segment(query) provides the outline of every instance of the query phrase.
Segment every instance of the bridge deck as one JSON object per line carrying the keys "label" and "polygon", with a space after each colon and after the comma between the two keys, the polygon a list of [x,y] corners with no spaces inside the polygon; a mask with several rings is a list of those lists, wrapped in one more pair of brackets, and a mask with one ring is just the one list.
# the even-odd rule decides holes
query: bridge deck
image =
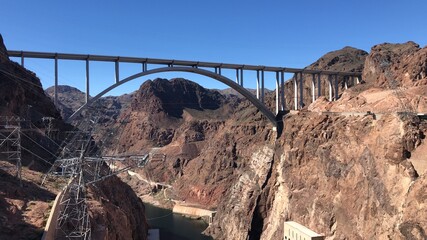
{"label": "bridge deck", "polygon": [[306,69],[293,68],[272,66],[254,65],[238,64],[222,63],[198,61],[179,60],[169,59],[145,58],[134,57],[116,56],[97,55],[79,54],[45,52],[23,51],[9,50],[7,54],[11,57],[32,58],[58,59],[67,60],[85,60],[94,61],[117,62],[151,64],[169,65],[213,68],[232,69],[255,70],[270,72],[304,73],[309,74],[339,75],[346,76],[361,76],[361,73],[355,72],[346,72],[326,71]]}

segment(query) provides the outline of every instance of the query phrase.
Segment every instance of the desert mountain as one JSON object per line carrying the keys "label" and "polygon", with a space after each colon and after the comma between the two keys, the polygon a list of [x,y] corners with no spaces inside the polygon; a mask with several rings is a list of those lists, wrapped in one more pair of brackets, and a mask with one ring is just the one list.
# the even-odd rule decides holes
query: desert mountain
{"label": "desert mountain", "polygon": [[[76,88],[70,86],[64,85],[59,85],[58,88],[58,102],[59,106],[57,106],[58,110],[60,110],[61,114],[64,119],[66,119],[75,111],[82,105],[85,103],[85,94]],[[51,99],[53,102],[54,94],[54,87],[50,87],[45,90],[45,92]]]}
{"label": "desert mountain", "polygon": [[365,51],[351,47],[345,47],[339,50],[333,51],[326,54],[321,57],[316,61],[305,68],[312,69],[330,71],[355,72],[361,72],[363,69],[365,60],[368,55],[369,54]]}
{"label": "desert mountain", "polygon": [[364,78],[367,82],[371,82],[380,87],[394,88],[402,86],[408,87],[413,86],[419,86],[426,85],[427,73],[427,47],[422,48],[417,44],[413,42],[408,42],[401,44],[396,44],[386,43],[377,45],[371,48],[371,52],[366,60],[365,67],[363,73]]}
{"label": "desert mountain", "polygon": [[221,107],[225,103],[225,99],[219,92],[206,89],[195,83],[181,78],[169,80],[163,79],[157,79],[153,81],[147,81],[142,84],[136,95],[132,105],[132,111],[145,111],[151,113],[162,112],[171,117],[181,118],[183,114],[184,109],[191,109],[199,111],[206,110],[215,110]]}
{"label": "desert mountain", "polygon": [[[68,119],[75,111],[85,103],[85,93],[76,88],[70,86],[64,85],[59,85],[57,91],[58,89],[58,106],[56,106],[60,111],[64,119]],[[94,104],[94,108],[96,108],[103,116],[101,121],[106,121],[111,120],[109,118],[118,116],[123,108],[126,108],[130,106],[133,97],[133,93],[125,94],[118,97],[112,96],[107,96],[100,99]],[[54,98],[54,86],[45,89],[46,94],[50,97],[53,102]],[[83,118],[77,118],[77,120],[81,120]]]}

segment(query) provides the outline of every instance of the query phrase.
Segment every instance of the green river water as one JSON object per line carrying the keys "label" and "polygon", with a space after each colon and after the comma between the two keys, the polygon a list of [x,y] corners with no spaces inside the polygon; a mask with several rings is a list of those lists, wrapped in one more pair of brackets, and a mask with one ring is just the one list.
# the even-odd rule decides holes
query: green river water
{"label": "green river water", "polygon": [[172,213],[172,211],[168,209],[163,209],[147,203],[144,203],[145,207],[146,218],[150,228],[160,229],[160,240],[210,240],[213,238],[200,234],[209,226],[202,220],[196,220],[187,218],[180,215]]}

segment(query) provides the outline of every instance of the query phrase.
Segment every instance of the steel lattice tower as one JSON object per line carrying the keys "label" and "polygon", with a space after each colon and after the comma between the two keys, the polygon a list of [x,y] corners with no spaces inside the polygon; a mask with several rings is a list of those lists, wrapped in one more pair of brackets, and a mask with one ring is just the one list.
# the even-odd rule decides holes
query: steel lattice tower
{"label": "steel lattice tower", "polygon": [[6,149],[1,153],[6,154],[8,162],[9,161],[16,164],[16,176],[19,180],[21,187],[22,185],[22,179],[21,172],[22,168],[21,155],[22,146],[21,148],[21,120],[19,117],[1,116],[0,119],[0,148],[2,147]]}

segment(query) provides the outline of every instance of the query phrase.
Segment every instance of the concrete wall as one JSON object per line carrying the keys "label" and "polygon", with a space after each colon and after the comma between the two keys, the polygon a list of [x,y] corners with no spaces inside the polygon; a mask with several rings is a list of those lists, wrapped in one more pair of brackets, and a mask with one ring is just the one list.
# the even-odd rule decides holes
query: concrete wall
{"label": "concrete wall", "polygon": [[216,211],[212,211],[210,210],[193,207],[178,205],[180,204],[175,204],[174,209],[173,207],[173,212],[188,216],[205,217],[207,217],[210,224],[212,221],[212,220],[216,213]]}
{"label": "concrete wall", "polygon": [[285,222],[284,225],[284,240],[324,240],[324,236],[320,236],[320,235],[312,231],[304,226],[299,224],[295,222],[289,221],[291,222]]}
{"label": "concrete wall", "polygon": [[53,240],[55,239],[55,235],[57,224],[57,219],[59,215],[61,209],[60,208],[60,201],[64,193],[64,191],[60,191],[56,197],[51,210],[50,213],[48,220],[45,227],[43,237],[42,235],[42,240]]}

